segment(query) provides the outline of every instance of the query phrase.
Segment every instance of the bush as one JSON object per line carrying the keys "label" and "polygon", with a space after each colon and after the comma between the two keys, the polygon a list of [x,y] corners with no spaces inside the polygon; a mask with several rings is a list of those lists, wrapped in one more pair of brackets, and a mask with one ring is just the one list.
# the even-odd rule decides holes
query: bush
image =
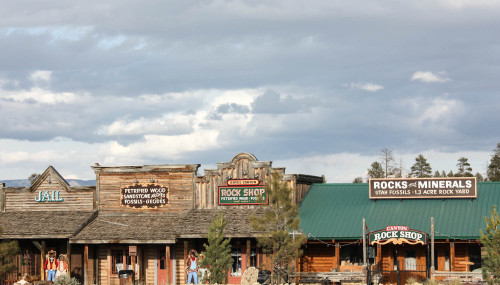
{"label": "bush", "polygon": [[81,284],[75,277],[71,278],[67,275],[62,275],[58,277],[57,277],[54,282],[54,285],[81,285]]}

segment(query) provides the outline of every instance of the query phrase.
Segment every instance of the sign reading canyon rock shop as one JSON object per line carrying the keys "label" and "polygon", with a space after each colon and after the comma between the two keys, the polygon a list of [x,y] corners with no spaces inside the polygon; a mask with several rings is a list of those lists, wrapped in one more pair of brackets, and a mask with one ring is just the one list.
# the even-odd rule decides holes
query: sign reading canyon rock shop
{"label": "sign reading canyon rock shop", "polygon": [[389,226],[382,230],[369,233],[369,243],[372,245],[377,244],[381,244],[381,245],[390,243],[397,244],[401,244],[405,243],[413,245],[419,244],[423,245],[427,244],[427,234],[419,231],[410,229],[406,226]]}
{"label": "sign reading canyon rock shop", "polygon": [[135,185],[121,188],[121,205],[139,208],[147,207],[152,208],[160,207],[168,204],[168,189],[169,188],[154,184],[150,184],[145,186],[139,184]]}
{"label": "sign reading canyon rock shop", "polygon": [[477,185],[475,177],[456,178],[428,178],[386,179],[370,179],[369,184],[369,193],[370,199],[394,199],[417,198],[477,198]]}
{"label": "sign reading canyon rock shop", "polygon": [[[254,179],[241,179],[237,180],[229,180],[227,184],[231,186],[219,186],[219,205],[247,205],[268,204],[268,199],[266,191],[264,186],[258,186],[260,180]],[[262,197],[261,201],[258,197]]]}

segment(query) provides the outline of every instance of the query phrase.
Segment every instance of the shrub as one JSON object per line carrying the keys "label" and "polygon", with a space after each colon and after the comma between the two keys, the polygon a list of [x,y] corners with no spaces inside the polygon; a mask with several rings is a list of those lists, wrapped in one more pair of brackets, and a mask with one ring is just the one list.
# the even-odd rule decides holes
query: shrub
{"label": "shrub", "polygon": [[55,285],[81,285],[81,284],[75,277],[71,278],[67,275],[64,274],[64,275],[59,276],[55,279],[54,284]]}

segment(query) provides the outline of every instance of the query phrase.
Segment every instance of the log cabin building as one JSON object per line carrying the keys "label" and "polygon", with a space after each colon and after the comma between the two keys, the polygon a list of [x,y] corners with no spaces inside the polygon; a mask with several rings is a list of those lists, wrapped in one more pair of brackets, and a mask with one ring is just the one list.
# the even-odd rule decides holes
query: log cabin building
{"label": "log cabin building", "polygon": [[[418,279],[431,278],[432,254],[431,250],[432,228],[434,228],[434,262],[435,276],[437,280],[455,276],[464,276],[481,268],[481,262],[484,251],[480,243],[480,230],[485,228],[484,216],[489,218],[493,205],[500,205],[500,182],[476,182],[474,177],[461,178],[409,179],[372,179],[369,184],[315,184],[309,189],[300,206],[301,230],[309,238],[304,247],[304,254],[297,263],[300,272],[360,271],[364,262],[369,264],[372,276],[377,275],[384,284],[405,284],[409,276]],[[365,251],[363,251],[363,232],[365,236]]]}
{"label": "log cabin building", "polygon": [[0,239],[18,240],[21,249],[17,261],[17,271],[0,279],[9,284],[18,280],[26,274],[35,279],[46,280],[43,263],[49,250],[68,255],[69,273],[85,284],[120,285],[119,270],[132,270],[137,284],[186,284],[185,262],[189,250],[203,251],[209,225],[218,212],[223,212],[227,223],[224,234],[231,239],[233,264],[227,278],[230,284],[239,284],[244,270],[250,266],[265,267],[266,257],[257,249],[256,236],[249,223],[250,216],[261,214],[264,208],[256,194],[263,194],[266,181],[273,172],[283,173],[283,180],[294,190],[292,199],[299,203],[313,183],[324,183],[324,177],[296,174],[285,174],[285,168],[274,168],[271,161],[258,161],[253,154],[239,153],[231,161],[217,164],[217,169],[205,170],[204,176],[198,176],[199,164],[126,166],[102,166],[96,163],[92,168],[96,176],[96,187],[72,187],[53,167],[49,167],[30,187],[25,188],[0,186],[0,227],[4,230]]}

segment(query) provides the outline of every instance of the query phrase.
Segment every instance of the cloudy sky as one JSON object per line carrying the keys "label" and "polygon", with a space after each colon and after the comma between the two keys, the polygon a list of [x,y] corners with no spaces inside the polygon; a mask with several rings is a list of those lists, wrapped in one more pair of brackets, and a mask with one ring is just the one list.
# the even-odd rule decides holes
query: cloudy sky
{"label": "cloudy sky", "polygon": [[66,178],[95,179],[91,166],[97,161],[103,166],[157,164],[201,163],[201,170],[214,168],[217,162],[228,161],[239,152],[250,152],[260,160],[273,161],[273,166],[285,166],[287,173],[325,175],[329,182],[350,182],[357,176],[364,176],[371,162],[378,159],[382,148],[388,148],[409,169],[418,153],[423,153],[435,170],[456,170],[457,158],[468,157],[474,171],[484,173],[493,150],[500,141],[500,2],[492,0],[373,0],[191,1],[63,1],[59,0],[31,1],[0,1],[0,179],[23,179],[52,165]]}

